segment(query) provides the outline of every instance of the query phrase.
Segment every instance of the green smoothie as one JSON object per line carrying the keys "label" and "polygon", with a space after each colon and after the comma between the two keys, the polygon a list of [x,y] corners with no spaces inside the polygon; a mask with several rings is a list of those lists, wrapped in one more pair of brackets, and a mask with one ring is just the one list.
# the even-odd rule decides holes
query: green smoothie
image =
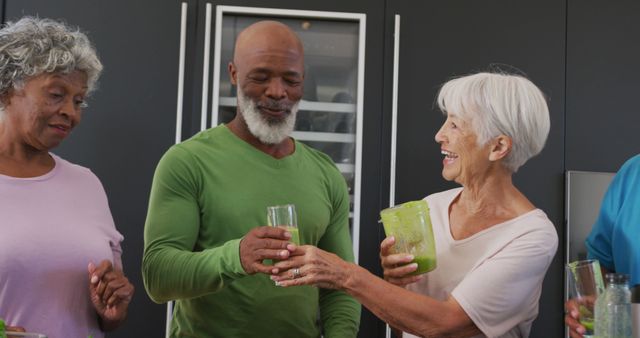
{"label": "green smoothie", "polygon": [[412,263],[416,263],[419,265],[418,266],[417,270],[412,273],[412,275],[416,275],[431,271],[431,270],[435,269],[436,265],[436,261],[435,257],[423,256],[416,256],[412,262]]}
{"label": "green smoothie", "polygon": [[392,249],[392,253],[404,253],[413,255],[414,259],[412,263],[418,263],[418,268],[412,275],[424,273],[435,269],[436,265],[436,256],[434,239],[428,206],[425,200],[418,200],[404,203],[391,208],[385,209],[380,212],[386,235],[395,237],[396,241]]}
{"label": "green smoothie", "polygon": [[291,235],[290,242],[291,242],[297,245],[300,245],[299,230],[297,227],[285,226],[280,226],[280,228],[284,229],[289,232],[291,233]]}
{"label": "green smoothie", "polygon": [[583,319],[585,320],[580,320],[580,324],[584,326],[586,328],[587,332],[594,332],[594,320],[592,319]]}
{"label": "green smoothie", "polygon": [[[297,245],[300,245],[299,229],[297,227],[285,226],[279,226],[279,228],[281,228],[291,233],[291,235],[290,242]],[[280,261],[281,260],[276,260],[274,261],[270,259],[268,259],[263,261],[264,266],[265,265],[272,265],[276,262]]]}

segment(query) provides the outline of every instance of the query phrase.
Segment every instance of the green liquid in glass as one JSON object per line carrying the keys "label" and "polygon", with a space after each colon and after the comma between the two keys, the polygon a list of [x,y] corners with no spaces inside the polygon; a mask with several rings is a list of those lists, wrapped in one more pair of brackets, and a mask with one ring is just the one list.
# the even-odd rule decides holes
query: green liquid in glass
{"label": "green liquid in glass", "polygon": [[[291,233],[291,237],[289,241],[294,244],[299,245],[300,245],[299,230],[297,227],[281,226],[279,227]],[[264,266],[265,265],[272,265],[275,263],[279,262],[281,260],[275,260],[267,259],[263,261]]]}
{"label": "green liquid in glass", "polygon": [[291,235],[290,242],[291,242],[297,245],[300,245],[299,230],[297,227],[282,226],[281,228],[282,228],[291,233]]}
{"label": "green liquid in glass", "polygon": [[412,275],[416,275],[430,271],[436,268],[436,260],[434,257],[426,256],[416,256],[412,262],[412,263],[416,263],[419,265],[418,266],[417,270],[412,273]]}
{"label": "green liquid in glass", "polygon": [[583,325],[586,329],[587,330],[586,334],[593,334],[594,330],[594,320],[592,319],[583,319],[585,320],[580,320],[581,325]]}
{"label": "green liquid in glass", "polygon": [[433,233],[429,213],[428,204],[423,200],[407,202],[394,207],[382,210],[380,214],[383,225],[387,236],[395,236],[396,242],[390,253],[399,253],[410,254],[414,256],[412,263],[417,263],[419,268],[410,275],[416,275],[431,271],[436,268],[436,254]]}

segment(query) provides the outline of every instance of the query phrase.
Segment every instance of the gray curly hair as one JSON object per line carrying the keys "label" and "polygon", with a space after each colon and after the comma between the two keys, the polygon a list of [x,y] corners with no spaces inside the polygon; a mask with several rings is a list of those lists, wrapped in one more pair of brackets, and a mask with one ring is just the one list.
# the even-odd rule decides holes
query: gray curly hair
{"label": "gray curly hair", "polygon": [[[18,89],[22,87],[28,79],[44,73],[70,73],[76,70],[86,73],[87,77],[88,95],[97,87],[97,82],[103,68],[95,50],[87,36],[76,28],[72,28],[61,22],[49,19],[26,16],[15,22],[7,22],[0,30],[0,96],[4,96],[13,88]],[[4,107],[0,101],[0,118],[4,111]]]}

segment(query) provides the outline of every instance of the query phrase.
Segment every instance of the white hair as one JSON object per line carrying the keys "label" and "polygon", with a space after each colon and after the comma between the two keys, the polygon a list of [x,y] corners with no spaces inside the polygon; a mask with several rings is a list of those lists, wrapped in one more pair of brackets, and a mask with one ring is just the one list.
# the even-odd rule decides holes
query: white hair
{"label": "white hair", "polygon": [[290,136],[294,129],[299,102],[296,102],[290,109],[290,113],[282,122],[275,122],[265,119],[258,110],[256,103],[244,94],[239,83],[237,93],[239,112],[242,115],[251,133],[263,143],[268,144],[278,144]]}
{"label": "white hair", "polygon": [[437,103],[442,112],[454,114],[469,122],[478,137],[478,144],[483,145],[491,139],[500,135],[506,135],[512,139],[512,149],[502,162],[507,169],[515,173],[527,160],[536,155],[543,149],[550,129],[550,120],[548,108],[544,95],[531,81],[521,76],[516,75],[493,73],[479,73],[450,80],[444,84],[438,94]]}

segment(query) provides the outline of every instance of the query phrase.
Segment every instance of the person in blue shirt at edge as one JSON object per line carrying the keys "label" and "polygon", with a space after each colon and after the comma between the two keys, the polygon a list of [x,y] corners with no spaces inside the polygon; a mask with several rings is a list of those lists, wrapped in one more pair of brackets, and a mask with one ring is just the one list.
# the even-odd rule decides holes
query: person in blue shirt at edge
{"label": "person in blue shirt at edge", "polygon": [[[603,275],[609,272],[621,273],[630,275],[629,285],[637,291],[640,279],[640,155],[636,155],[625,162],[616,174],[604,195],[599,214],[591,232],[585,241],[588,259],[597,259],[600,263]],[[565,323],[569,327],[570,337],[575,338],[583,337],[586,330],[584,326],[579,323],[579,314],[577,302],[571,299],[565,303]]]}
{"label": "person in blue shirt at edge", "polygon": [[302,42],[288,26],[274,21],[261,21],[250,26],[239,34],[236,41],[233,60],[228,67],[232,84],[237,86],[238,99],[237,114],[231,122],[202,132],[168,150],[159,163],[154,176],[145,229],[145,248],[142,267],[145,289],[155,302],[175,301],[170,337],[204,337],[317,338],[355,338],[359,326],[361,306],[352,297],[341,291],[313,287],[279,288],[268,276],[272,268],[263,260],[286,259],[297,247],[289,242],[292,234],[280,228],[265,226],[268,205],[294,204],[297,210],[301,243],[316,245],[353,262],[353,252],[349,231],[349,197],[345,180],[328,156],[291,138],[299,102],[303,95],[304,66]]}

